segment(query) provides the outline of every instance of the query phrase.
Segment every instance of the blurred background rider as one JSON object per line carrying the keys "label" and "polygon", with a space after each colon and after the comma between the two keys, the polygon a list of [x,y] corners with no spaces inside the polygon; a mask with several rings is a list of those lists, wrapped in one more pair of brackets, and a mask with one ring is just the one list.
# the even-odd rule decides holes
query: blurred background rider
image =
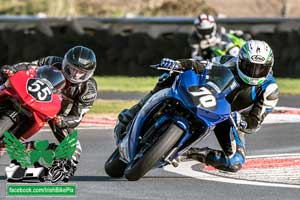
{"label": "blurred background rider", "polygon": [[189,43],[192,51],[191,53],[191,57],[206,60],[216,56],[228,55],[237,56],[240,48],[244,45],[245,41],[250,39],[251,35],[244,32],[240,30],[231,30],[227,32],[224,27],[217,27],[216,21],[212,15],[205,14],[201,14],[194,19],[194,23],[195,29],[189,39]]}

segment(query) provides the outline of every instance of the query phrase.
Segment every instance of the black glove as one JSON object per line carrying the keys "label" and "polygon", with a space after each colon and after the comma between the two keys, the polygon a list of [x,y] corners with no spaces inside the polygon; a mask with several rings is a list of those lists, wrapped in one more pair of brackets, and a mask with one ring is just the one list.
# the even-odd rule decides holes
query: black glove
{"label": "black glove", "polygon": [[180,64],[181,65],[183,70],[188,69],[193,69],[197,74],[201,74],[205,69],[209,69],[211,68],[207,67],[208,65],[208,61],[204,60],[200,60],[196,58],[197,59],[180,59],[178,60]]}
{"label": "black glove", "polygon": [[53,121],[57,127],[62,128],[60,129],[67,128],[67,125],[66,124],[63,116],[58,115],[58,117],[57,115],[54,119],[53,117]]}
{"label": "black glove", "polygon": [[17,71],[15,67],[10,65],[5,65],[1,67],[0,71],[1,75],[5,76],[3,77],[8,77],[13,74]]}

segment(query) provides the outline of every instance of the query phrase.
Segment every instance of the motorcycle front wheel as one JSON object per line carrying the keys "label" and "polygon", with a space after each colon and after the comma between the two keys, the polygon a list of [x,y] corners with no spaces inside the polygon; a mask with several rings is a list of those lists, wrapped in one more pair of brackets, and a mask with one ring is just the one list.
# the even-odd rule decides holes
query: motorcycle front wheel
{"label": "motorcycle front wheel", "polygon": [[178,127],[177,125],[173,124],[172,123],[169,127],[159,138],[145,153],[142,157],[129,167],[125,170],[125,177],[130,181],[134,181],[138,180],[146,174],[157,162],[171,150],[178,141],[183,134],[183,130]]}
{"label": "motorcycle front wheel", "polygon": [[105,172],[111,177],[116,178],[120,178],[124,176],[124,172],[127,166],[128,165],[121,160],[120,161],[120,156],[118,148],[117,148],[108,159],[105,164]]}

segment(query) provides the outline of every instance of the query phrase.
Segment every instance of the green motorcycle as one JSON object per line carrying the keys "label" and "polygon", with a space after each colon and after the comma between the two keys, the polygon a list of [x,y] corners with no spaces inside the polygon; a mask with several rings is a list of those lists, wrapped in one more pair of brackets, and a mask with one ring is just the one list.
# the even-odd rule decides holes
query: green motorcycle
{"label": "green motorcycle", "polygon": [[228,55],[237,56],[241,47],[245,44],[246,41],[243,39],[238,37],[233,34],[228,33],[223,35],[223,40],[222,40],[224,44],[221,44],[215,47],[211,47],[212,52],[216,55],[214,56],[219,56]]}

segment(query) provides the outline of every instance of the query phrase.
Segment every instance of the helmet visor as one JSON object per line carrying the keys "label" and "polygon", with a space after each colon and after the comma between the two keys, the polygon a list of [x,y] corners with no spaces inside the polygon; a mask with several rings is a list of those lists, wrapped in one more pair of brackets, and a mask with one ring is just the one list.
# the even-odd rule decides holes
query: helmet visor
{"label": "helmet visor", "polygon": [[211,35],[213,31],[213,27],[207,29],[203,29],[202,27],[202,29],[199,27],[197,27],[197,30],[200,35],[204,37],[204,36],[208,35],[209,37]]}
{"label": "helmet visor", "polygon": [[243,73],[247,76],[253,78],[259,78],[266,77],[270,71],[271,67],[271,65],[266,65],[262,64],[252,63],[248,61],[244,60],[243,60],[239,62],[239,67],[242,73]]}
{"label": "helmet visor", "polygon": [[66,63],[63,67],[64,73],[65,73],[67,77],[66,78],[72,82],[74,83],[78,83],[83,82],[89,79],[91,76],[93,72],[91,71],[86,70],[82,69],[79,69],[75,66],[69,63]]}

